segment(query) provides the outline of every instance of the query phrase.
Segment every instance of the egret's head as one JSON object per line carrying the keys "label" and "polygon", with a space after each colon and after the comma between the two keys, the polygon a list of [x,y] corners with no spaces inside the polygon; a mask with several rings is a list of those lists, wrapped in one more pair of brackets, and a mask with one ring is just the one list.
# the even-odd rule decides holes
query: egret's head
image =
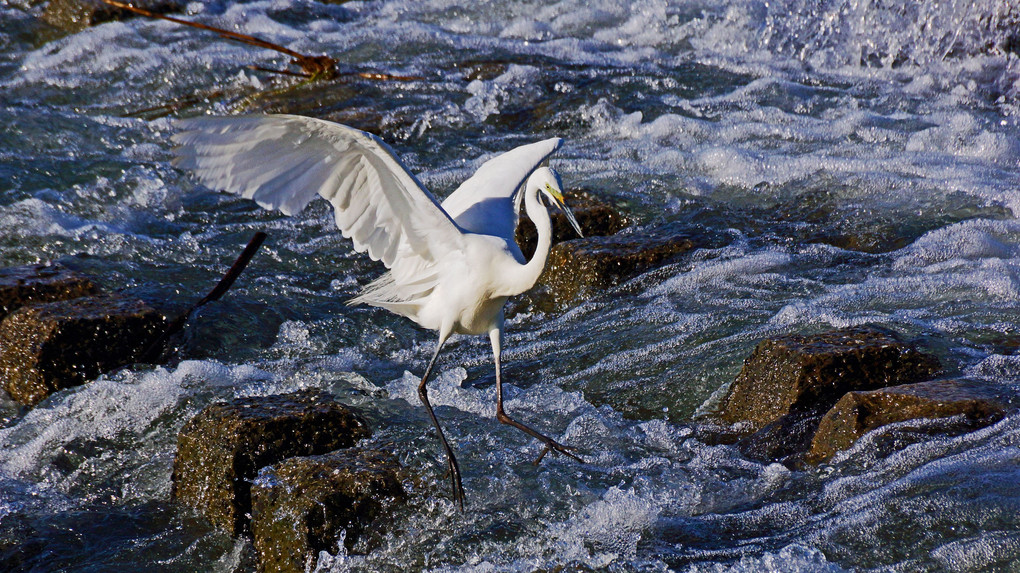
{"label": "egret's head", "polygon": [[562,183],[559,174],[552,168],[545,166],[541,166],[535,170],[529,179],[529,184],[538,188],[540,195],[545,197],[549,203],[550,203],[564,214],[579,236],[584,237],[579,224],[572,212],[565,204],[562,189]]}

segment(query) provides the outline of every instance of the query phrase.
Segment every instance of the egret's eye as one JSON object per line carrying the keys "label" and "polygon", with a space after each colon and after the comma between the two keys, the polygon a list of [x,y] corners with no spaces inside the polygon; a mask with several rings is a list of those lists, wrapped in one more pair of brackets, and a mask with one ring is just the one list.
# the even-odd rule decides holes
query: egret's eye
{"label": "egret's eye", "polygon": [[552,186],[550,183],[546,182],[544,185],[544,192],[556,203],[562,204],[564,200],[561,192]]}

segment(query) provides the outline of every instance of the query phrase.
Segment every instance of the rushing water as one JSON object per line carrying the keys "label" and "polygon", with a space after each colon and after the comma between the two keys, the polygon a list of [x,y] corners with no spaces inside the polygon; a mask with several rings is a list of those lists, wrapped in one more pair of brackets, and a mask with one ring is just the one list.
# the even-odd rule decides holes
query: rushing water
{"label": "rushing water", "polygon": [[285,67],[287,59],[165,22],[134,18],[63,36],[37,23],[41,6],[10,0],[0,13],[0,266],[58,260],[105,278],[106,284],[180,310],[208,291],[256,229],[271,236],[233,291],[198,314],[179,343],[181,359],[164,366],[129,368],[55,395],[28,412],[0,398],[0,563],[14,571],[253,571],[252,547],[216,531],[168,496],[176,433],[187,419],[215,399],[317,387],[362,408],[377,429],[368,446],[395,447],[402,462],[425,477],[382,545],[368,555],[322,556],[321,570],[932,571],[1020,570],[1020,416],[979,431],[888,447],[880,430],[821,468],[794,470],[744,459],[732,446],[707,444],[690,422],[711,405],[762,336],[868,323],[885,324],[940,356],[947,376],[967,375],[1016,389],[1020,384],[1020,142],[1016,131],[1020,112],[1019,9],[1008,1],[633,1],[389,0],[327,5],[302,0],[190,3],[190,18],[260,36],[305,53],[329,53],[351,68],[420,77],[407,83],[346,80],[317,89],[331,102],[318,110],[305,96],[304,109],[378,130],[441,197],[472,172],[481,157],[554,134],[567,140],[554,162],[569,187],[583,187],[627,207],[641,225],[673,224],[726,239],[554,316],[527,312],[509,320],[505,359],[510,412],[584,450],[587,464],[553,457],[534,468],[537,443],[493,420],[493,377],[487,339],[460,338],[448,347],[433,385],[436,408],[459,452],[469,501],[464,515],[449,502],[442,461],[414,389],[434,336],[382,311],[341,304],[379,268],[348,248],[322,202],[289,219],[199,186],[169,164],[172,118],[130,118],[129,113],[197,94],[208,99],[180,113],[231,112],[260,101],[244,99],[278,80],[245,66]]}

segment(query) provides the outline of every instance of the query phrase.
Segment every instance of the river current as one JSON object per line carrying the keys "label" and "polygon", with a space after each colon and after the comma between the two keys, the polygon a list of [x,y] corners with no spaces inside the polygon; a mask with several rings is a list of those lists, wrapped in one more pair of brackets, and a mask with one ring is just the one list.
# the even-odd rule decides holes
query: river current
{"label": "river current", "polygon": [[[432,383],[435,406],[459,454],[468,501],[464,515],[449,500],[442,459],[415,390],[435,336],[383,311],[343,305],[380,267],[349,248],[321,200],[290,219],[204,187],[170,165],[175,117],[258,108],[256,92],[276,86],[279,78],[247,67],[284,68],[288,58],[174,24],[141,18],[106,23],[66,36],[40,24],[41,3],[8,0],[0,12],[0,267],[56,260],[103,278],[105,284],[181,311],[211,288],[255,231],[266,230],[269,240],[225,298],[203,308],[178,341],[179,357],[164,365],[130,367],[54,395],[30,411],[0,397],[0,559],[14,571],[254,571],[253,549],[169,500],[176,433],[189,418],[217,399],[319,387],[362,409],[376,430],[366,445],[389,449],[422,478],[382,544],[367,555],[321,555],[321,571],[1020,571],[1020,417],[1013,415],[986,429],[888,447],[881,429],[822,466],[796,470],[746,459],[733,446],[708,443],[694,425],[713,405],[762,337],[867,324],[882,324],[940,357],[944,377],[965,376],[1020,390],[1020,138],[1020,7],[1002,1],[822,0],[462,2],[451,0],[191,2],[182,17],[258,36],[300,52],[338,57],[345,69],[415,77],[406,82],[346,78],[324,88],[332,107],[308,110],[378,131],[439,197],[447,195],[486,158],[517,145],[559,135],[566,143],[553,161],[568,188],[582,188],[626,208],[638,225],[692,228],[726,239],[555,314],[522,312],[508,320],[504,359],[510,413],[582,450],[586,463],[551,456],[534,468],[538,444],[494,419],[494,381],[488,339],[463,337],[448,345]],[[133,113],[193,96],[197,101],[168,116]]]}

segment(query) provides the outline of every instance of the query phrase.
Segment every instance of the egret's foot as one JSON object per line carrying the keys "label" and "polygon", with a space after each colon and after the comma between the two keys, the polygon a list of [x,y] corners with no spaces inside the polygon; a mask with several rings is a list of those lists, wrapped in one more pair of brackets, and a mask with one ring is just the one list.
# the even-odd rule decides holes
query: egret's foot
{"label": "egret's foot", "polygon": [[546,444],[539,456],[533,463],[536,467],[549,452],[553,452],[564,455],[580,463],[585,463],[583,459],[573,453],[580,450],[578,448],[561,444],[550,438],[544,437],[545,439],[539,438]]}
{"label": "egret's foot", "polygon": [[545,448],[533,464],[537,466],[548,452],[553,452],[567,456],[576,461],[584,464],[584,460],[571,452],[579,450],[574,447],[564,445],[530,427],[511,418],[503,411],[501,404],[498,404],[496,417],[499,422],[510,425],[539,440],[545,444]]}
{"label": "egret's foot", "polygon": [[455,503],[460,511],[464,511],[465,493],[462,483],[459,467],[455,458],[451,454],[447,458],[448,466],[447,471],[444,477],[451,479],[452,492],[452,496]]}

